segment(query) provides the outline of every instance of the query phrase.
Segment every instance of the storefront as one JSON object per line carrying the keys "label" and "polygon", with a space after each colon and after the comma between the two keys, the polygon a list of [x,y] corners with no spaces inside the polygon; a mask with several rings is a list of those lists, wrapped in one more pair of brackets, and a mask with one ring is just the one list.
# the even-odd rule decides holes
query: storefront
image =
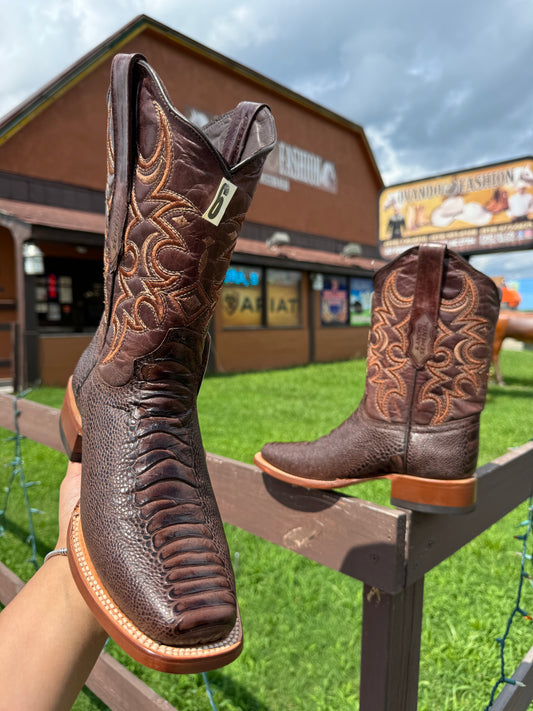
{"label": "storefront", "polygon": [[[19,324],[18,347],[24,381],[63,384],[97,324],[103,304],[102,261],[104,234],[106,94],[112,57],[118,52],[141,52],[159,73],[176,105],[190,120],[200,125],[244,99],[268,103],[275,115],[279,141],[267,164],[239,240],[212,326],[213,349],[210,367],[218,372],[287,366],[315,361],[347,358],[364,354],[366,347],[371,274],[383,263],[378,254],[376,202],[383,183],[362,128],[148,18],[141,16],[103,43],[0,122],[0,190],[1,260],[6,266],[0,274],[0,319]],[[30,268],[30,259],[41,259],[39,268]]]}

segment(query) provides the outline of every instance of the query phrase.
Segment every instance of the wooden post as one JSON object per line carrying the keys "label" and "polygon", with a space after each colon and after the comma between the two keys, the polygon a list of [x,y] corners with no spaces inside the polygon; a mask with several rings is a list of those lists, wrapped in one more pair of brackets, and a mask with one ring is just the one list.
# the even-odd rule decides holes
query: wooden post
{"label": "wooden post", "polygon": [[399,594],[391,595],[365,583],[363,591],[363,623],[361,653],[360,711],[416,711],[417,707],[419,666],[423,602],[423,577]]}

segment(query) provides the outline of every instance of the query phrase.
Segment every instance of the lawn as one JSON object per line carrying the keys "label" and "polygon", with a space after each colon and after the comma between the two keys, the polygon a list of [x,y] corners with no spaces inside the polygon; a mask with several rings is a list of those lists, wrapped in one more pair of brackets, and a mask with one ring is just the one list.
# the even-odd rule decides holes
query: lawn
{"label": "lawn", "polygon": [[[245,651],[231,666],[207,674],[219,711],[344,711],[357,708],[360,658],[361,594],[362,584],[228,525],[227,534],[235,564],[239,598],[245,629]],[[485,708],[494,682],[499,676],[499,650],[494,638],[502,635],[515,601],[520,572],[519,543],[513,537],[528,513],[525,503],[426,576],[419,703],[419,711],[468,711]],[[355,408],[364,390],[365,361],[353,361],[268,372],[208,377],[200,391],[199,408],[205,449],[249,463],[264,441],[310,439],[325,433],[342,421]],[[533,437],[533,352],[504,352],[500,357],[507,388],[491,386],[482,420],[480,465]],[[22,443],[26,478],[41,484],[27,489],[32,506],[43,512],[34,516],[40,559],[55,544],[57,492],[67,458],[27,440]],[[151,671],[132,662],[111,642],[108,649],[181,711],[211,711],[201,675],[177,677]],[[9,502],[4,534],[0,539],[0,559],[26,580],[32,574],[25,507],[20,492],[15,489]],[[533,643],[531,623],[517,620],[507,647],[510,673]],[[388,482],[376,482],[351,488],[347,493],[388,505]],[[0,438],[0,487],[8,481],[13,444],[5,430]],[[62,391],[43,387],[27,397],[60,407]],[[106,708],[85,690],[76,701],[75,709]],[[533,609],[533,589],[526,585],[523,604]]]}

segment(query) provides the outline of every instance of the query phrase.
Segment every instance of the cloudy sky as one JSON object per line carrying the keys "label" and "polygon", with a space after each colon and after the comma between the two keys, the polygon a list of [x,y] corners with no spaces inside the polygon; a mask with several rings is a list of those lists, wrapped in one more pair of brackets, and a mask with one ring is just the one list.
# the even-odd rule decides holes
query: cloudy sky
{"label": "cloudy sky", "polygon": [[260,0],[232,1],[198,0],[194,3],[177,0],[91,0],[27,0],[23,3],[0,0],[0,116],[4,114],[138,14],[145,14],[287,86],[363,126],[387,186],[394,183],[533,154],[533,96],[530,71],[533,40],[533,0],[449,0],[439,4],[425,0]]}

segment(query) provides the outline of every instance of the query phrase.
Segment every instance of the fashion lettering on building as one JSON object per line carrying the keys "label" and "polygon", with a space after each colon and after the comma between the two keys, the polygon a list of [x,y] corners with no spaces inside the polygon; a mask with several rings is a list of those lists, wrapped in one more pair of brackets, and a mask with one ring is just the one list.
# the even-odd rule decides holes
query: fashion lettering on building
{"label": "fashion lettering on building", "polygon": [[292,180],[333,193],[337,193],[337,177],[335,164],[314,153],[281,141],[278,143],[279,175]]}
{"label": "fashion lettering on building", "polygon": [[[328,192],[336,194],[338,190],[336,167],[334,162],[330,161],[315,153],[279,140],[272,153],[267,157],[260,182],[270,187],[288,192],[291,186],[291,180]],[[213,119],[214,115],[193,107],[186,107],[185,113],[189,120],[200,128]]]}
{"label": "fashion lettering on building", "polygon": [[382,191],[379,198],[379,237],[381,254],[388,258],[395,256],[409,247],[429,241],[444,241],[455,250],[470,252],[491,249],[505,244],[510,247],[523,248],[533,243],[533,158],[527,157],[515,161],[476,168],[467,171],[389,187]]}

